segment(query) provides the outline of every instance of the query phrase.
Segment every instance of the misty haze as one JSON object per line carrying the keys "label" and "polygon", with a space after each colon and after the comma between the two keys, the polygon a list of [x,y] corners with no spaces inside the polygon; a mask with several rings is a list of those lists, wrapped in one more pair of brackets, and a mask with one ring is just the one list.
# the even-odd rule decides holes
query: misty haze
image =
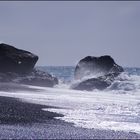
{"label": "misty haze", "polygon": [[140,139],[140,63],[139,59],[140,45],[139,37],[140,37],[140,1],[98,1],[30,1],[26,2],[10,1],[0,1],[0,15],[1,19],[0,26],[0,139],[92,139]]}

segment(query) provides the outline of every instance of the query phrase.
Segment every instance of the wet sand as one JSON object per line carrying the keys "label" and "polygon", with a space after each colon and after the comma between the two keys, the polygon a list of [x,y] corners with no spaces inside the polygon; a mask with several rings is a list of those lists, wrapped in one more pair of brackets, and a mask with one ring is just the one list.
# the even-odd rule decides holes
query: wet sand
{"label": "wet sand", "polygon": [[140,139],[140,135],[136,133],[128,132],[130,133],[115,131],[105,130],[91,129],[87,129],[76,127],[72,124],[71,123],[67,123],[63,121],[55,119],[54,117],[63,117],[63,115],[41,110],[44,108],[49,108],[49,106],[35,104],[24,102],[18,99],[9,97],[0,97],[0,139]]}

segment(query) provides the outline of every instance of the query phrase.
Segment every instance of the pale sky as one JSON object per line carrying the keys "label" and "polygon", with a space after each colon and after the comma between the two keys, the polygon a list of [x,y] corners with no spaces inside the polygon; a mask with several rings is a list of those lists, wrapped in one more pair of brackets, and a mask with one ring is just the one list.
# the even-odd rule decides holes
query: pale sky
{"label": "pale sky", "polygon": [[60,65],[75,65],[81,59],[88,55],[95,56],[107,55],[111,55],[119,65],[126,66],[131,66],[140,67],[140,1],[122,1],[124,2],[116,1],[98,1],[66,1],[68,2],[60,1],[32,1],[28,2],[8,1],[0,1],[0,41],[14,46],[18,48],[33,52],[39,56],[39,60],[36,65],[44,65],[49,66]]}

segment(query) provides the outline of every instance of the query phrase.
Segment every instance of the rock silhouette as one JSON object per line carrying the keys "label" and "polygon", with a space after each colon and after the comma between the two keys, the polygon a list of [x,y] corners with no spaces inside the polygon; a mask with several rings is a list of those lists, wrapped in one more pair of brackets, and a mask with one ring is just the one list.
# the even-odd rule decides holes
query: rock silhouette
{"label": "rock silhouette", "polygon": [[74,76],[76,80],[80,80],[82,81],[77,84],[72,86],[73,89],[82,90],[89,90],[89,91],[94,89],[98,89],[102,90],[106,88],[111,85],[111,84],[118,75],[122,72],[123,72],[123,68],[115,63],[115,62],[111,56],[106,55],[104,56],[98,57],[88,56],[81,60],[80,60],[75,69],[75,71]]}
{"label": "rock silhouette", "polygon": [[27,73],[31,71],[34,67],[38,59],[38,56],[30,52],[24,50],[18,49],[12,46],[5,44],[1,43],[3,44],[0,44],[0,72],[10,72],[23,73]]}
{"label": "rock silhouette", "polygon": [[39,57],[36,55],[30,52],[23,50],[18,49],[10,45],[5,44],[1,43],[3,44],[0,44],[0,82],[11,82],[25,84],[33,85],[37,86],[41,86],[52,87],[57,84],[58,84],[58,79],[55,77],[54,77],[46,72],[40,71],[41,70],[36,70],[34,67]]}

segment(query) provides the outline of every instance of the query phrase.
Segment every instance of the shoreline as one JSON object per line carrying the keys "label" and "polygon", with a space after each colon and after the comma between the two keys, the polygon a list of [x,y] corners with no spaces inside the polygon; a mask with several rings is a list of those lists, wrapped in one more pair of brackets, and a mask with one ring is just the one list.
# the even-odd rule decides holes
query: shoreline
{"label": "shoreline", "polygon": [[140,134],[129,132],[129,133],[117,131],[107,130],[89,129],[77,127],[73,126],[73,124],[65,122],[61,120],[56,119],[53,117],[63,117],[63,115],[41,110],[44,108],[49,108],[49,106],[41,105],[30,103],[24,102],[16,98],[15,98],[0,96],[0,139],[10,139],[8,138],[17,139],[138,139],[140,138]]}

